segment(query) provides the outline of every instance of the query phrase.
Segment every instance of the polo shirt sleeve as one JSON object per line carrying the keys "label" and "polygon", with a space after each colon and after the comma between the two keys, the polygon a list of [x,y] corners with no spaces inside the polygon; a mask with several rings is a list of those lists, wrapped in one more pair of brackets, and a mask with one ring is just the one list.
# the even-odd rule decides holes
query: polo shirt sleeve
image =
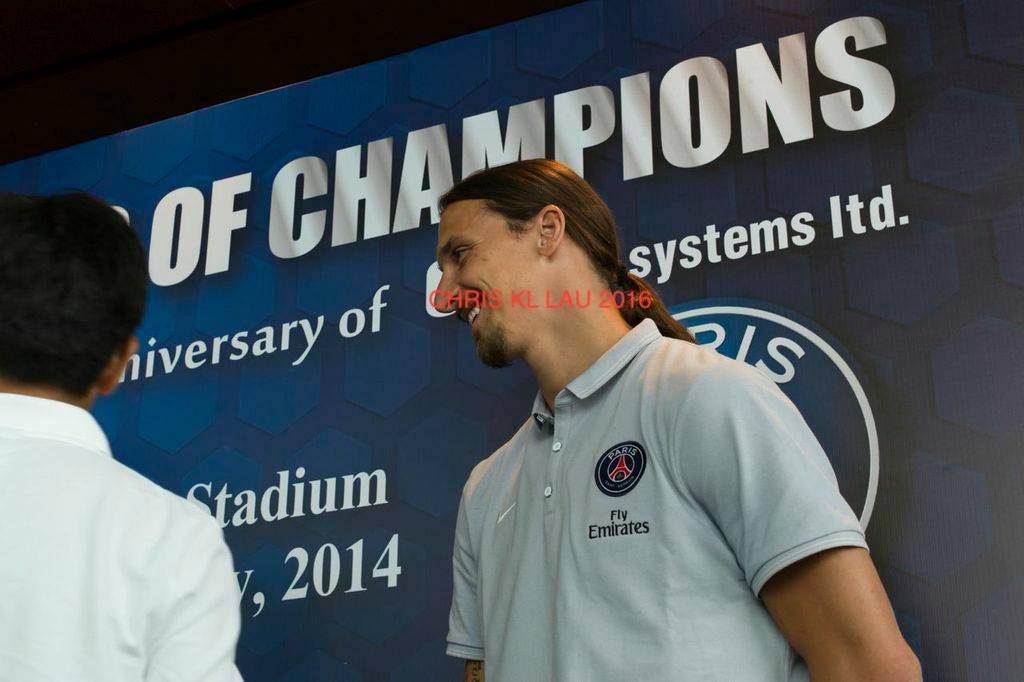
{"label": "polo shirt sleeve", "polygon": [[477,575],[477,562],[472,540],[467,508],[469,504],[467,492],[469,485],[463,491],[457,519],[453,552],[453,596],[450,613],[446,652],[450,656],[471,660],[484,660],[483,631],[481,623]]}
{"label": "polo shirt sleeve", "polygon": [[778,571],[804,558],[833,547],[852,546],[868,548],[859,521],[839,491],[835,474],[823,449],[795,405],[775,383],[752,366],[731,359],[706,370],[695,382],[682,404],[674,435],[677,473],[698,504],[705,509],[729,543],[753,593],[758,596],[765,583]]}

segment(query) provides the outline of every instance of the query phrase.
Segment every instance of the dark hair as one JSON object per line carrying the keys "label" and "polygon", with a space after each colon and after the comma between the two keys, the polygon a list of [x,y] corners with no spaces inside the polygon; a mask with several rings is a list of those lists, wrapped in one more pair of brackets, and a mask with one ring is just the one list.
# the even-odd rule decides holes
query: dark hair
{"label": "dark hair", "polygon": [[[593,188],[567,166],[559,162],[546,159],[530,159],[477,171],[461,181],[441,197],[439,204],[441,211],[457,201],[480,199],[489,209],[503,216],[512,230],[519,230],[545,206],[551,204],[558,206],[565,214],[567,235],[585,251],[597,273],[612,287],[618,287],[638,293],[647,292],[643,297],[645,305],[627,305],[619,310],[628,325],[635,326],[645,318],[652,318],[664,336],[695,342],[694,336],[681,324],[671,316],[657,292],[643,280],[626,272],[621,262],[617,227],[609,208]],[[634,296],[633,300],[638,303],[642,297]]]}
{"label": "dark hair", "polygon": [[142,319],[145,303],[147,275],[144,251],[135,232],[121,215],[104,202],[85,193],[38,197],[0,192],[0,376],[13,381],[58,388],[77,398],[86,395],[116,351],[125,343]]}

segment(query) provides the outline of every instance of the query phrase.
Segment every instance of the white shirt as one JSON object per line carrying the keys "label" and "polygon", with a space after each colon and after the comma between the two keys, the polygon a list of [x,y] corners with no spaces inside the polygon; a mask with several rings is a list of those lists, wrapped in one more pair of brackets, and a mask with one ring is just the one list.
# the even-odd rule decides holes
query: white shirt
{"label": "white shirt", "polygon": [[114,460],[101,428],[86,410],[61,402],[0,392],[0,682],[235,682],[241,679],[233,661],[240,628],[239,592],[229,551],[217,522],[199,509]]}

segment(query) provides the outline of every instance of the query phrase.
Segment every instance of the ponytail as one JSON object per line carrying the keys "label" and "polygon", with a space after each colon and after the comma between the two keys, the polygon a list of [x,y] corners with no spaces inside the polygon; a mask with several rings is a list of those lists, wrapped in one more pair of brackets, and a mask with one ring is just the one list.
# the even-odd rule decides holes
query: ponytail
{"label": "ponytail", "polygon": [[642,279],[631,274],[625,267],[621,267],[617,279],[625,292],[636,294],[625,296],[619,312],[630,327],[635,327],[645,319],[653,319],[662,336],[679,339],[692,343],[696,343],[695,337],[688,329],[672,317],[662,299],[652,286]]}

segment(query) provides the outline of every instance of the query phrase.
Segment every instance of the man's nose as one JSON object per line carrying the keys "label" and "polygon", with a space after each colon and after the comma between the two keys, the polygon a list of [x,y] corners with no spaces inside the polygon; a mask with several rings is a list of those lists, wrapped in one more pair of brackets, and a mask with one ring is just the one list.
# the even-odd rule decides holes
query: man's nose
{"label": "man's nose", "polygon": [[457,303],[459,299],[458,294],[459,288],[452,277],[442,271],[442,276],[435,289],[432,296],[433,298],[432,303],[437,312],[446,313],[452,312],[458,309]]}

